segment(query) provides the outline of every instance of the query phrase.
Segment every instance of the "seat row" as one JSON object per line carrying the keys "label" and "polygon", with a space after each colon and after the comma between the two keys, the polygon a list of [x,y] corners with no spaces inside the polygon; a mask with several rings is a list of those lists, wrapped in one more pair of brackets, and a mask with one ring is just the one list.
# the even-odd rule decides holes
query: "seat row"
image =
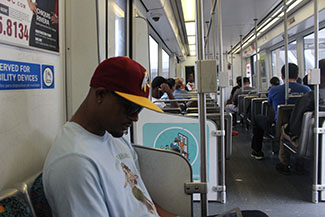
{"label": "seat row", "polygon": [[[313,112],[305,112],[303,118],[301,129],[301,134],[299,138],[296,142],[296,144],[292,144],[289,140],[283,138],[284,145],[286,148],[298,157],[303,158],[309,159],[313,156],[314,138],[314,116]],[[260,97],[256,95],[255,96],[244,94],[239,96],[238,107],[239,105],[239,115],[242,119],[243,123],[246,123],[248,127],[253,120],[254,120],[254,116],[260,114],[267,116],[268,112],[270,112],[270,106],[267,101],[267,98],[263,97]],[[266,135],[272,139],[272,148],[275,153],[277,151],[275,145],[279,142],[283,125],[288,123],[291,113],[296,105],[293,104],[289,104],[285,105],[279,105],[277,109],[277,121],[274,125],[272,130]],[[320,112],[319,114],[321,127],[325,122],[325,112]],[[296,95],[290,97],[294,97],[297,98],[302,97],[298,95]]]}

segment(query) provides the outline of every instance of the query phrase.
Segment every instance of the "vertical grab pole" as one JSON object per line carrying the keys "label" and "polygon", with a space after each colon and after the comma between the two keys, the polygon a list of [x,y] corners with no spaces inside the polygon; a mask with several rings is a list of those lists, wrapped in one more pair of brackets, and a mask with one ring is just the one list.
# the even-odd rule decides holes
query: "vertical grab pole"
{"label": "vertical grab pole", "polygon": [[[207,182],[206,159],[206,113],[205,106],[206,108],[205,96],[203,92],[202,93],[199,87],[198,97],[199,101],[199,110],[200,132],[200,176],[201,182],[205,183]],[[202,0],[196,0],[196,41],[197,57],[197,61],[203,60],[203,23],[203,4]],[[201,207],[201,216],[207,216],[207,193],[200,193]],[[201,72],[197,71],[197,76],[201,76]]]}
{"label": "vertical grab pole", "polygon": [[284,14],[284,37],[285,55],[285,104],[288,104],[289,86],[289,77],[288,52],[288,37],[287,32],[288,34],[287,25],[287,0],[283,0],[284,4],[283,8]]}
{"label": "vertical grab pole", "polygon": [[[209,39],[209,35],[208,33],[205,37],[205,40],[203,41],[207,42],[205,44],[205,51],[204,49],[205,53],[205,59],[210,59],[210,55],[209,42],[210,44]],[[206,22],[206,32],[208,32],[209,27],[209,23],[207,20]]]}
{"label": "vertical grab pole", "polygon": [[[221,139],[221,183],[220,183],[222,187],[221,196],[221,202],[224,203],[226,202],[226,195],[225,174],[225,129],[224,124],[225,126],[224,119],[224,86],[220,84],[220,114],[221,112],[220,120],[221,126],[220,126],[222,134]],[[224,72],[223,51],[222,27],[221,1],[222,0],[218,0],[217,3],[218,26],[219,50],[219,75]]]}
{"label": "vertical grab pole", "polygon": [[[314,182],[313,190],[312,199],[314,203],[318,203],[319,199],[319,193],[317,188],[318,184],[319,160],[319,135],[318,131],[319,125],[319,84],[316,84],[314,88],[314,97],[315,101],[314,116],[314,124],[315,128],[314,133],[314,141],[315,146],[314,151],[314,178],[313,182]],[[314,45],[315,53],[315,69],[319,69],[319,64],[318,60],[319,56],[319,41],[318,34],[319,28],[318,9],[317,0],[314,0],[314,41],[315,47]]]}
{"label": "vertical grab pole", "polygon": [[243,52],[242,48],[243,50],[242,43],[242,35],[240,35],[240,50],[241,54],[240,52],[241,58],[240,64],[241,66],[241,71],[240,69],[241,73],[241,88],[243,94],[244,92],[244,87],[243,83],[244,84],[243,80],[244,76],[243,67]]}
{"label": "vertical grab pole", "polygon": [[259,65],[258,56],[259,58],[258,51],[258,44],[257,29],[257,19],[254,19],[255,25],[255,43],[256,59],[255,69],[257,84],[257,93],[259,93],[260,89],[260,78],[259,69]]}
{"label": "vertical grab pole", "polygon": [[216,57],[216,43],[215,30],[216,32],[215,27],[215,14],[214,5],[214,1],[217,1],[215,0],[211,0],[211,9],[212,7],[211,16],[211,23],[212,31],[211,29],[212,34],[213,50],[213,55],[212,59],[215,59]]}
{"label": "vertical grab pole", "polygon": [[232,86],[235,86],[234,76],[233,67],[233,54],[232,50],[233,46],[231,44],[231,68],[232,82]]}

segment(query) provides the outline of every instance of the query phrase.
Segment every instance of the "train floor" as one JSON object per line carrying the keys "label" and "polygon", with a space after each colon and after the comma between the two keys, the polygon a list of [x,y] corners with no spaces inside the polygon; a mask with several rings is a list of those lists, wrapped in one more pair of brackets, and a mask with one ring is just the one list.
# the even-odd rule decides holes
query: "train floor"
{"label": "train floor", "polygon": [[[290,175],[285,175],[278,173],[275,169],[275,165],[279,162],[276,154],[272,154],[272,144],[267,141],[263,143],[263,151],[265,155],[265,159],[261,160],[256,160],[251,157],[251,132],[241,127],[237,126],[234,128],[239,131],[239,135],[233,137],[233,150],[231,158],[226,163],[226,177],[227,199],[226,205],[216,202],[209,202],[208,207],[208,214],[211,215],[224,212],[233,208],[238,207],[242,210],[260,210],[268,214],[269,217],[325,217],[325,203],[321,202],[317,204],[312,203],[312,161],[307,161],[305,165],[307,172],[304,176],[293,173]],[[200,202],[194,202],[194,217],[200,217]]]}

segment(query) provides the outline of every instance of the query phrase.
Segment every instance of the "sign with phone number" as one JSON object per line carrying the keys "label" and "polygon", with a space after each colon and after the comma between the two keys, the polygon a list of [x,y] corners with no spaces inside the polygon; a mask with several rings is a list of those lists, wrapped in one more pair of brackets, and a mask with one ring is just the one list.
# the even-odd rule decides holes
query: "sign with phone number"
{"label": "sign with phone number", "polygon": [[10,44],[34,47],[54,51],[59,51],[58,28],[58,0],[33,0],[7,0],[0,4],[0,40],[3,42],[7,42]]}

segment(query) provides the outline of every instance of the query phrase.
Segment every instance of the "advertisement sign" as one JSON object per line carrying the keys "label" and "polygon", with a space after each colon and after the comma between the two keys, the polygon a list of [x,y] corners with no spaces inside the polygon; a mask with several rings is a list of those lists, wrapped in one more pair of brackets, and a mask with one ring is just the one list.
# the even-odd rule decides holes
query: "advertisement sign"
{"label": "advertisement sign", "polygon": [[[200,157],[199,155],[200,149],[198,141],[199,141],[199,125],[195,123],[184,123],[180,124],[170,123],[148,123],[143,125],[143,145],[150,147],[158,148],[177,152],[183,155],[190,163],[192,167],[194,180],[200,180]],[[207,138],[207,150],[209,150],[209,135]],[[208,157],[207,162],[209,162],[209,154]],[[206,131],[209,132],[209,129]]]}
{"label": "advertisement sign", "polygon": [[39,48],[51,51],[59,52],[58,23],[58,0],[6,0],[0,2],[0,41],[6,43],[21,46],[27,46]]}
{"label": "advertisement sign", "polygon": [[54,66],[50,65],[45,65],[23,62],[10,61],[4,60],[0,60],[0,90],[25,89],[54,89]]}

